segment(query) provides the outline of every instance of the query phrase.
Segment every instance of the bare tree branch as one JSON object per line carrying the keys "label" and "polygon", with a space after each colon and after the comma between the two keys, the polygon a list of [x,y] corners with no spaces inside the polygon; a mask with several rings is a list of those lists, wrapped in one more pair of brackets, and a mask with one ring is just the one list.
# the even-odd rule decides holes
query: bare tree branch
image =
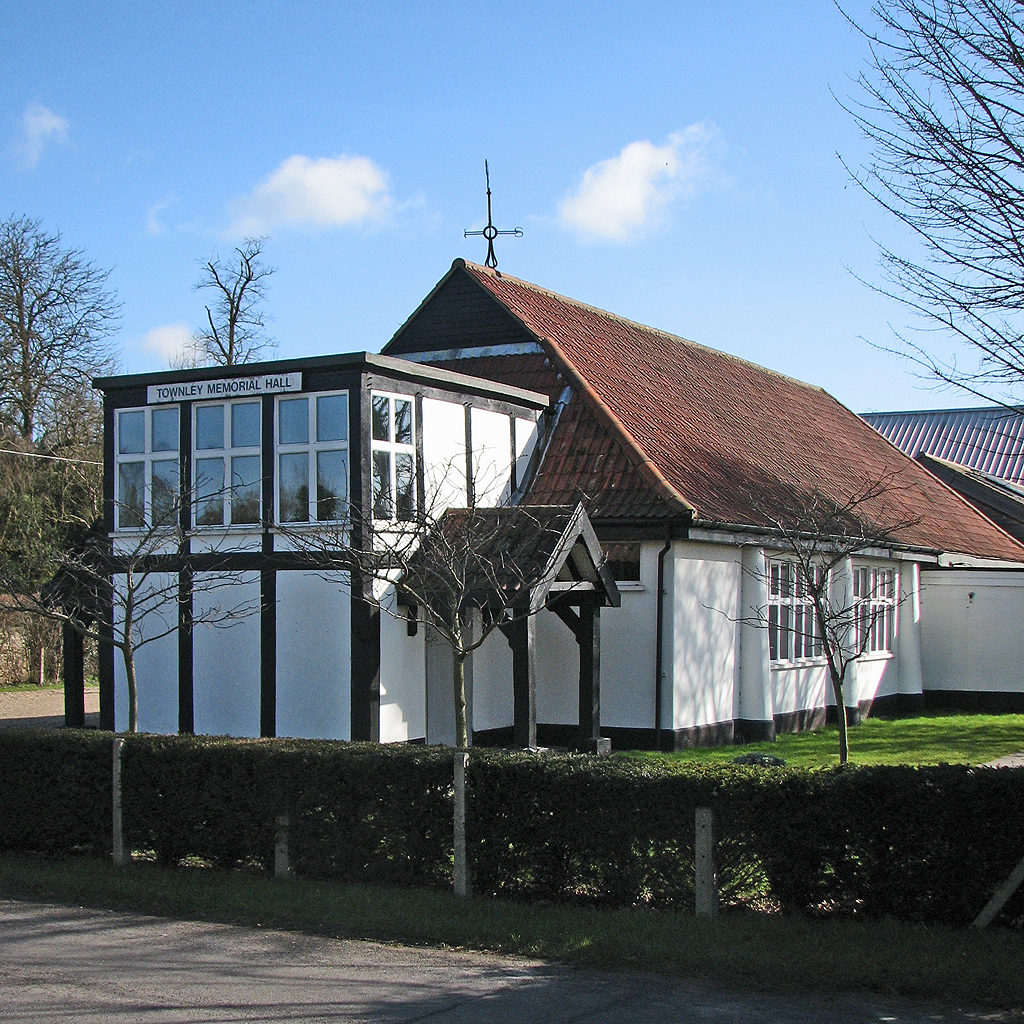
{"label": "bare tree branch", "polygon": [[249,238],[233,250],[238,261],[222,262],[216,252],[202,267],[202,275],[195,289],[211,289],[214,293],[214,301],[206,307],[207,327],[197,332],[193,340],[193,352],[185,355],[183,362],[197,365],[204,357],[210,364],[230,366],[257,360],[275,348],[276,344],[266,335],[266,325],[270,318],[259,306],[266,296],[267,279],[274,273],[274,268],[265,265],[261,258],[267,238]]}

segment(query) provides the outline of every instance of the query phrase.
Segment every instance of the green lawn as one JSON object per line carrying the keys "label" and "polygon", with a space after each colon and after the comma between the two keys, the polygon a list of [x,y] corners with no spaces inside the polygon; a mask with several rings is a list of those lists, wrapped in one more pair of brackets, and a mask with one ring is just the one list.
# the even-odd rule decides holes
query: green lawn
{"label": "green lawn", "polygon": [[713,925],[688,915],[638,909],[608,910],[562,905],[530,905],[476,898],[463,902],[448,892],[407,889],[390,889],[303,880],[276,880],[260,873],[164,868],[138,862],[120,870],[105,861],[82,859],[56,861],[0,854],[0,896],[138,911],[171,917],[285,928],[323,935],[499,951],[609,970],[637,970],[697,978],[733,989],[834,993],[858,990],[936,1000],[959,1005],[989,1005],[1024,1012],[1024,971],[1020,970],[1024,939],[1008,930],[957,930],[885,921],[823,920],[746,912],[724,915]]}
{"label": "green lawn", "polygon": [[[1008,754],[1024,751],[1024,715],[935,715],[894,720],[870,719],[849,730],[850,762],[857,764],[919,764],[960,763],[981,764]],[[780,735],[776,742],[712,748],[699,748],[673,753],[625,752],[616,756],[663,759],[673,762],[693,761],[727,763],[740,754],[761,751],[783,758],[789,766],[820,767],[839,764],[837,728],[830,726],[814,732]]]}

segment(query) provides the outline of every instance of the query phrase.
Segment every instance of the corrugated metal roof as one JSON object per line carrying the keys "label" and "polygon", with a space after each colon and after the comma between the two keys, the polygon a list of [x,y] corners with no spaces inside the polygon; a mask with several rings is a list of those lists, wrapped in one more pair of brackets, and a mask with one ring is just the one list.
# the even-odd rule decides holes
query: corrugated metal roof
{"label": "corrugated metal roof", "polygon": [[1024,484],[1024,409],[1019,412],[1001,407],[983,407],[949,410],[929,410],[862,414],[862,418],[913,459],[921,452],[1018,484]]}

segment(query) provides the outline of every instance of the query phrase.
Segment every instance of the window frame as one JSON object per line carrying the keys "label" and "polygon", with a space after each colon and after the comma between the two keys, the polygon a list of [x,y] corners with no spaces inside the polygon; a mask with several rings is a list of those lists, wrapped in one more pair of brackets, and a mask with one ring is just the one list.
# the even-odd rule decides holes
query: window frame
{"label": "window frame", "polygon": [[[899,571],[891,567],[866,564],[852,566],[855,610],[854,621],[855,643],[861,657],[888,657],[894,654],[895,640],[897,635]],[[861,651],[865,626],[870,630],[868,640]],[[879,587],[880,576],[883,581]]]}
{"label": "window frame", "polygon": [[[114,533],[138,532],[153,528],[152,516],[153,496],[153,467],[155,463],[174,463],[177,477],[177,483],[174,500],[180,500],[182,482],[181,421],[181,408],[176,402],[158,405],[132,406],[115,408],[113,445],[114,463],[113,493],[114,497]],[[121,521],[124,504],[121,493],[121,465],[143,463],[143,520],[141,524],[124,525]],[[153,412],[175,410],[178,418],[175,450],[154,451],[152,445],[152,420]],[[142,412],[144,425],[143,452],[120,453],[121,415]],[[167,523],[167,528],[171,529],[178,524]]]}
{"label": "window frame", "polygon": [[[235,400],[205,401],[192,403],[191,420],[192,481],[193,496],[191,514],[192,527],[199,531],[252,531],[261,529],[263,520],[262,482],[263,476],[262,441],[262,401],[248,397]],[[232,523],[231,519],[234,500],[233,459],[256,457],[260,468],[257,483],[259,511],[255,522],[245,523]],[[218,524],[197,522],[200,503],[198,491],[200,461],[221,460],[224,471],[222,489],[222,522]],[[232,406],[256,405],[258,413],[257,445],[234,446],[232,434]],[[224,445],[220,448],[199,448],[197,435],[199,410],[221,407],[224,427],[223,435]]]}
{"label": "window frame", "polygon": [[[812,598],[804,580],[804,570],[799,562],[789,558],[778,557],[767,559],[767,566],[769,663],[778,667],[817,664],[825,662],[824,645]],[[826,568],[816,565],[813,569],[821,583]],[[831,582],[829,578],[826,588],[826,593]],[[809,620],[810,632],[805,629]]]}
{"label": "window frame", "polygon": [[[349,521],[348,503],[351,492],[351,466],[350,389],[284,394],[277,397],[274,404],[274,450],[273,459],[274,493],[273,510],[275,526],[286,528],[344,523]],[[281,455],[307,454],[307,519],[283,521],[281,517]],[[334,518],[319,519],[318,466],[318,454],[340,451],[345,453],[344,493],[340,497],[342,514]],[[282,444],[280,437],[280,409],[283,402],[305,400],[307,404],[307,441]],[[345,438],[317,441],[319,411],[318,399],[340,397],[345,401],[344,418]]]}
{"label": "window frame", "polygon": [[[370,428],[370,471],[369,504],[372,521],[376,523],[391,524],[414,522],[421,507],[422,500],[419,494],[415,402],[413,395],[371,389],[370,396],[371,407]],[[377,476],[374,464],[374,455],[379,452],[389,454],[389,493],[390,513],[386,518],[377,514],[378,507],[376,486]],[[406,515],[399,514],[398,467],[399,457],[408,457],[411,461],[411,507]],[[374,399],[387,399],[388,403],[389,440],[374,438],[373,409]],[[409,403],[410,409],[410,443],[396,441],[396,412],[395,405],[397,401]]]}

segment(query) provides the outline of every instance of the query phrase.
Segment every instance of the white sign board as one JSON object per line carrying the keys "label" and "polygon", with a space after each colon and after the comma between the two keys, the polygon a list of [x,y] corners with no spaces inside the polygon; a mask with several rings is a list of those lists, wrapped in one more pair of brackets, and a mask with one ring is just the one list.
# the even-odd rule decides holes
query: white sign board
{"label": "white sign board", "polygon": [[237,398],[298,391],[302,390],[302,372],[293,372],[239,377],[215,380],[176,382],[149,386],[147,390],[147,404],[187,401],[199,401],[228,398]]}

